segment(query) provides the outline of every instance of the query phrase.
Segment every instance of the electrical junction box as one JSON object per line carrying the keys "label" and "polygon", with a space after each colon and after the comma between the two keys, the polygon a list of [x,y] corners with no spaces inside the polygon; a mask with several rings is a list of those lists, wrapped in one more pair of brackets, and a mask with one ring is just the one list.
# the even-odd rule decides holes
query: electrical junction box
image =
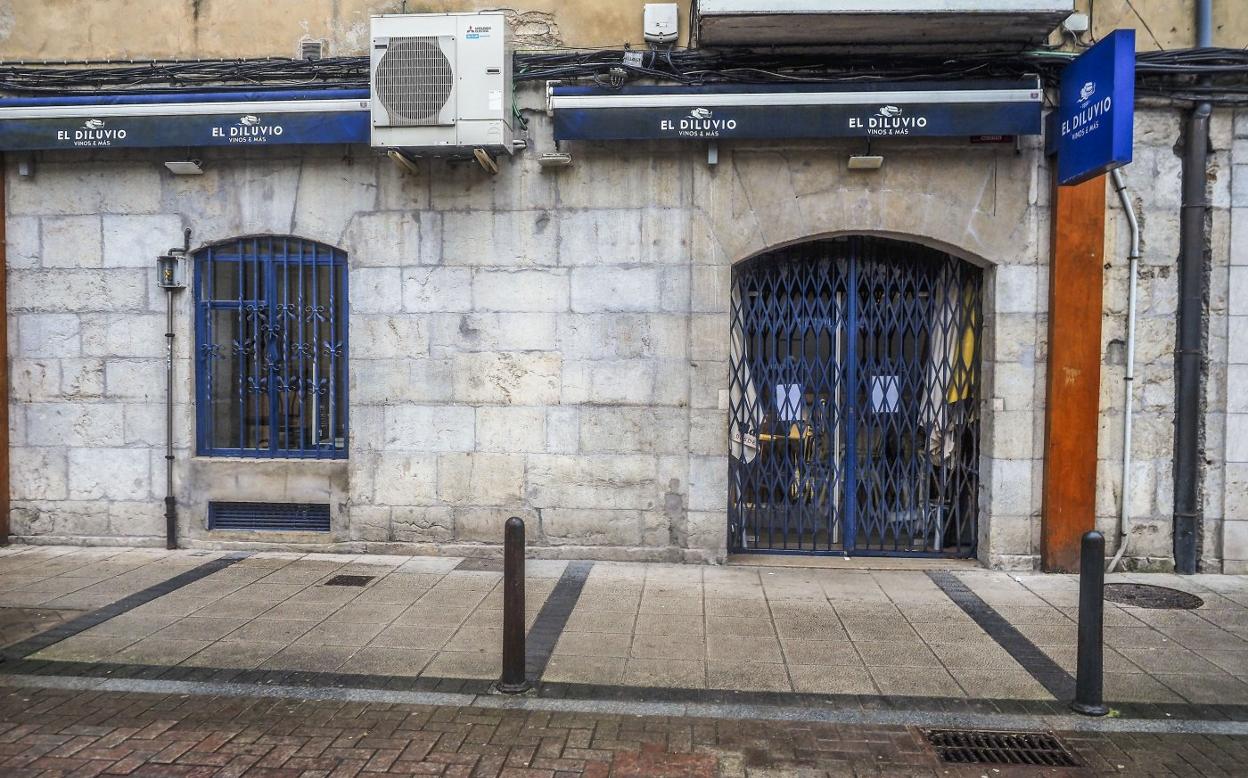
{"label": "electrical junction box", "polygon": [[653,43],[676,43],[679,33],[679,12],[678,5],[674,3],[666,3],[656,4],[652,3],[644,5],[644,37],[646,41]]}
{"label": "electrical junction box", "polygon": [[479,148],[495,153],[513,153],[511,56],[510,33],[502,13],[380,15],[371,17],[370,81],[371,101],[371,145],[376,148],[397,149],[427,155],[465,155]]}

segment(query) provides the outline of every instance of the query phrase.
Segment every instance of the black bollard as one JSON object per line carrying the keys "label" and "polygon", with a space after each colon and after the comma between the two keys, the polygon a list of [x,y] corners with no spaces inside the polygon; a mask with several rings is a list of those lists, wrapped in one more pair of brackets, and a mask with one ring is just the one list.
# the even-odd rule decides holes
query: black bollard
{"label": "black bollard", "polygon": [[529,689],[530,685],[525,675],[526,655],[525,640],[525,529],[523,520],[517,517],[510,517],[505,524],[504,550],[503,611],[503,648],[502,671],[497,687],[500,692],[511,694],[521,693]]}
{"label": "black bollard", "polygon": [[1109,710],[1103,701],[1103,633],[1105,542],[1103,535],[1095,530],[1083,534],[1081,546],[1080,590],[1078,620],[1078,639],[1076,695],[1071,707],[1077,712],[1089,716],[1104,716]]}

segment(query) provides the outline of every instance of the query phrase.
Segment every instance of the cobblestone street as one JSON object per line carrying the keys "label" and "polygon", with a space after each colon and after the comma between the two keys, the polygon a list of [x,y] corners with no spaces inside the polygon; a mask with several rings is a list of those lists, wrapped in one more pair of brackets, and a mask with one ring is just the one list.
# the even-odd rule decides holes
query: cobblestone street
{"label": "cobblestone street", "polygon": [[895,726],[848,726],[808,723],[654,717],[487,709],[55,690],[5,689],[0,701],[0,770],[5,776],[108,775],[159,776],[283,776],[424,775],[547,778],[579,776],[893,776],[1026,775],[1239,776],[1248,758],[1248,738],[1218,736],[1067,733],[1063,738],[1086,768],[1066,770],[940,765],[916,728]]}

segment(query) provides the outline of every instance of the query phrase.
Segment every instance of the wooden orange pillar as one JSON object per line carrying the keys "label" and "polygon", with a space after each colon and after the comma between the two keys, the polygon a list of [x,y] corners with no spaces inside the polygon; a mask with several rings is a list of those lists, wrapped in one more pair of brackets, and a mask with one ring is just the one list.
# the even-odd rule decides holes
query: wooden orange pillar
{"label": "wooden orange pillar", "polygon": [[1104,174],[1074,187],[1053,186],[1049,306],[1048,352],[1041,546],[1042,566],[1046,572],[1078,572],[1081,535],[1095,526],[1095,516],[1103,293],[1106,186]]}

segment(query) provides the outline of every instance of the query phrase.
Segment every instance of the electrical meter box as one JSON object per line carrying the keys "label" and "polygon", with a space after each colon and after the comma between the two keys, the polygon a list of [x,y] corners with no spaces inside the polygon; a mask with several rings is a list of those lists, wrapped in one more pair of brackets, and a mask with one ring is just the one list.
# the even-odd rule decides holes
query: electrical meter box
{"label": "electrical meter box", "polygon": [[646,41],[654,43],[676,43],[679,33],[679,9],[677,4],[673,3],[652,4],[644,5],[644,37]]}

